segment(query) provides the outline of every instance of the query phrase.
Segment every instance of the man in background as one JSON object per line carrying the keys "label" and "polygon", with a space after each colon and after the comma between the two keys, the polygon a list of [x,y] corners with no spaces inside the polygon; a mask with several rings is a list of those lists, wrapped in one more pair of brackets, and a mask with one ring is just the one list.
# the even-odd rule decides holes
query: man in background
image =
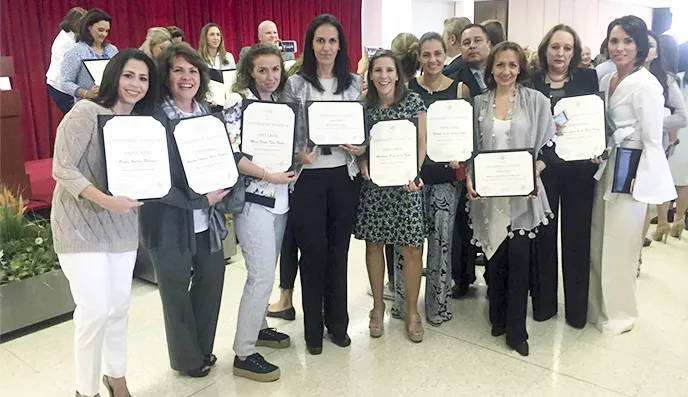
{"label": "man in background", "polygon": [[[271,21],[267,20],[262,22],[258,25],[258,38],[259,42],[272,45],[279,46],[280,43],[278,31],[276,24]],[[287,53],[283,52],[282,57],[284,61],[294,60],[294,53]],[[239,55],[239,59],[243,58],[250,48],[250,45],[242,48]]]}
{"label": "man in background", "polygon": [[467,17],[453,17],[445,20],[444,22],[443,39],[445,43],[447,51],[447,56],[443,70],[444,75],[454,80],[457,80],[458,74],[464,64],[461,51],[461,44],[460,39],[461,33],[471,22]]}

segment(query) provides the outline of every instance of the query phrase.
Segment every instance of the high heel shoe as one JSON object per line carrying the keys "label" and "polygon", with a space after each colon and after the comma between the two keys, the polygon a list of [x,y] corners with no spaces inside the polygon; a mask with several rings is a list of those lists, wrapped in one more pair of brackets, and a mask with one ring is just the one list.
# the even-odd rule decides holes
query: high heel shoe
{"label": "high heel shoe", "polygon": [[662,241],[666,244],[669,232],[670,232],[670,228],[669,224],[663,224],[657,226],[656,231],[652,233],[652,239],[655,241]]}
{"label": "high heel shoe", "polygon": [[682,233],[686,226],[685,219],[680,219],[682,220],[676,220],[673,224],[671,228],[670,233],[671,236],[679,239],[680,241]]}
{"label": "high heel shoe", "polygon": [[415,343],[419,343],[423,341],[424,331],[420,315],[416,313],[417,314],[411,315],[406,314],[406,319],[407,335],[410,340]]}
{"label": "high heel shoe", "polygon": [[[102,381],[106,388],[110,396],[110,397],[114,397],[114,389],[109,382],[108,378],[105,374],[104,376],[103,374]],[[131,395],[127,389],[126,393],[126,397],[131,397]]]}
{"label": "high heel shoe", "polygon": [[378,338],[382,336],[384,332],[384,316],[385,308],[384,306],[380,309],[372,309],[369,314],[369,326],[370,336],[373,338]]}

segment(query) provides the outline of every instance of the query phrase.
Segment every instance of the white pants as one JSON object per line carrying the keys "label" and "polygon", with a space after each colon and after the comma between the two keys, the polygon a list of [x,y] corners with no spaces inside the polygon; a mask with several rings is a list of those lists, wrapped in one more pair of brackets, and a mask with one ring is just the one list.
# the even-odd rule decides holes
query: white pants
{"label": "white pants", "polygon": [[240,213],[235,215],[235,223],[237,235],[239,239],[247,271],[247,279],[240,303],[234,345],[234,351],[237,356],[249,356],[256,353],[256,343],[260,330],[269,327],[266,318],[270,294],[274,285],[275,271],[287,220],[287,214],[273,214],[260,204],[246,203],[244,210]]}
{"label": "white pants", "polygon": [[70,284],[71,291],[76,307],[73,318],[75,330],[74,341],[74,349],[77,391],[82,395],[93,396],[98,393],[102,365],[104,374],[113,378],[120,378],[125,375],[126,367],[128,313],[136,250],[123,253],[86,253],[58,254],[60,265]]}

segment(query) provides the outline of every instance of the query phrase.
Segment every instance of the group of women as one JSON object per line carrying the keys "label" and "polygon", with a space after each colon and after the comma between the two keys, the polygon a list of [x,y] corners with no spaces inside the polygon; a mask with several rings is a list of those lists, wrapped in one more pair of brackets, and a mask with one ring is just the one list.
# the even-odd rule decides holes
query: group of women
{"label": "group of women", "polygon": [[[530,148],[536,153],[537,190],[532,196],[483,199],[474,191],[469,163],[436,164],[426,159],[426,110],[437,100],[467,98],[471,95],[464,83],[441,75],[447,52],[441,34],[427,33],[418,40],[416,58],[422,74],[414,79],[395,52],[380,49],[369,61],[364,95],[360,76],[351,73],[345,31],[335,16],[323,14],[308,25],[300,69],[288,78],[278,47],[256,43],[240,61],[232,91],[249,100],[294,102],[300,105],[294,151],[294,172],[269,173],[236,149],[235,158],[245,189],[243,209],[234,216],[248,275],[239,307],[234,346],[233,374],[259,381],[278,380],[281,370],[258,353],[255,346],[289,347],[290,337],[269,327],[266,320],[276,264],[281,251],[283,284],[291,287],[300,268],[306,345],[310,355],[322,354],[325,329],[334,345],[348,347],[347,270],[351,234],[366,242],[366,262],[373,298],[369,327],[371,338],[384,335],[384,246],[395,246],[400,258],[394,282],[396,300],[391,316],[404,319],[409,340],[421,343],[424,333],[418,302],[422,273],[422,246],[428,240],[426,321],[435,327],[451,319],[451,247],[457,211],[468,211],[472,241],[487,255],[492,336],[506,335],[506,344],[524,356],[528,354],[526,319],[528,292],[533,296],[535,319],[543,321],[556,314],[557,233],[555,220],[561,203],[563,260],[567,323],[581,329],[590,320],[605,332],[620,333],[631,329],[636,319],[635,274],[647,204],[661,204],[677,197],[662,145],[662,85],[642,65],[649,51],[647,26],[633,15],[615,20],[608,28],[609,52],[618,69],[598,86],[594,71],[578,69],[582,48],[575,30],[560,24],[549,32],[539,47],[541,66],[531,89],[525,53],[517,43],[505,42],[491,48],[484,72],[486,90],[474,98],[476,151]],[[163,50],[153,36],[143,50],[128,49],[113,55],[98,89],[82,79],[68,90],[80,98],[58,127],[53,169],[56,186],[51,217],[56,251],[77,305],[74,317],[77,396],[97,396],[100,375],[111,396],[126,396],[126,329],[133,268],[139,242],[149,250],[159,282],[171,368],[193,377],[206,376],[216,362],[213,349],[224,280],[224,263],[220,244],[227,234],[224,219],[234,192],[219,190],[202,195],[190,194],[179,155],[170,134],[169,154],[173,188],[163,199],[144,203],[129,198],[106,195],[97,115],[150,115],[162,121],[208,115],[208,70],[229,62],[217,26],[208,24],[197,52],[185,43],[165,43]],[[418,121],[419,178],[399,187],[376,187],[370,180],[366,146],[315,147],[308,139],[304,108],[307,101],[358,101],[365,97],[367,125],[398,118]],[[566,127],[553,122],[551,98],[598,92],[605,91],[610,128],[607,154],[587,161],[563,162],[555,155],[555,135],[566,134]],[[610,189],[618,147],[643,148],[633,194],[611,193]],[[106,56],[108,19],[100,19],[80,29],[92,39],[84,42],[85,51]],[[228,103],[223,114],[234,143],[239,140],[242,103]],[[458,205],[464,188],[470,199],[465,209]]]}
{"label": "group of women", "polygon": [[[91,99],[95,98],[100,87],[94,83],[93,79],[84,65],[83,60],[104,59],[111,59],[118,51],[117,47],[108,42],[107,38],[113,21],[111,17],[101,9],[95,8],[88,11],[80,7],[75,7],[68,12],[60,25],[60,31],[51,48],[51,61],[46,76],[47,87],[50,95],[62,113],[66,114],[77,100],[87,98]],[[206,64],[215,69],[231,69],[237,67],[233,55],[225,49],[222,33],[217,24],[209,23],[202,28],[198,47],[198,52]],[[148,30],[146,38],[139,48],[155,61],[169,44],[185,41],[185,34],[175,26],[168,27],[153,27]]]}

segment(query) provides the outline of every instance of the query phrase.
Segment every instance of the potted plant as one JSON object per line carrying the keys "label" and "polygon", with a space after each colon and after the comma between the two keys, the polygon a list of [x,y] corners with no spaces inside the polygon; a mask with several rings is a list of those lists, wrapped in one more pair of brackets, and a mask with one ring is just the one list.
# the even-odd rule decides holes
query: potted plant
{"label": "potted plant", "polygon": [[60,269],[57,257],[53,249],[52,233],[49,222],[44,219],[31,219],[26,216],[26,208],[20,195],[17,199],[7,187],[0,185],[0,335],[73,311],[75,307],[67,280]]}

